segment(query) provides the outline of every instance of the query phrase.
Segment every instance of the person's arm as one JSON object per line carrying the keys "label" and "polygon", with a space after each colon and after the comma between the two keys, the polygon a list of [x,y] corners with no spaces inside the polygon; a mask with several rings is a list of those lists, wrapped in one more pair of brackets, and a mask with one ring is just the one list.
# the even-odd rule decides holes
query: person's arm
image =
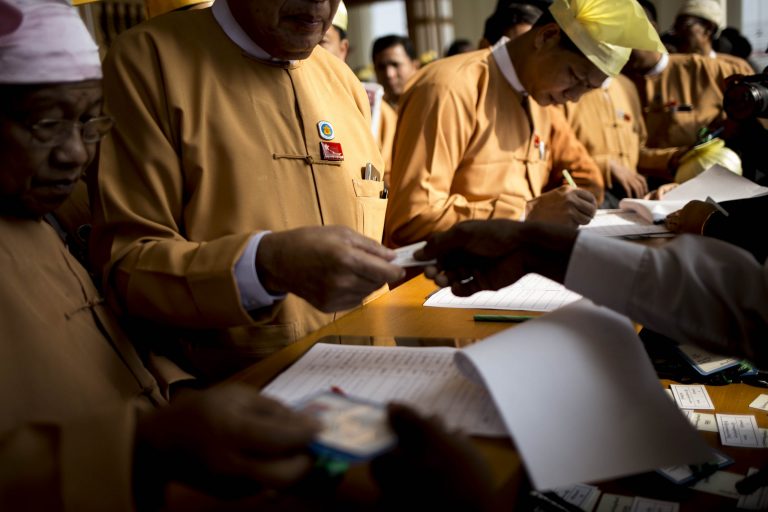
{"label": "person's arm", "polygon": [[115,128],[102,143],[98,187],[94,206],[94,234],[92,238],[92,255],[94,263],[102,272],[104,287],[111,302],[129,314],[189,327],[225,327],[250,323],[254,320],[242,306],[233,268],[253,233],[232,234],[204,243],[187,240],[184,235],[183,209],[185,190],[185,179],[174,142],[178,136],[162,91],[162,71],[158,61],[142,57],[154,54],[152,40],[143,34],[117,43],[104,63],[105,110],[115,119]]}
{"label": "person's arm", "polygon": [[450,286],[457,295],[467,296],[484,289],[498,289],[514,282],[529,272],[535,272],[565,284],[567,288],[680,342],[697,344],[713,351],[748,357],[760,366],[768,363],[768,265],[759,264],[751,254],[733,245],[707,238],[684,235],[662,246],[653,248],[606,237],[591,236],[573,229],[547,224],[490,221],[461,223],[447,232],[434,234],[424,249],[415,255],[419,259],[437,259],[437,265],[426,269],[425,274],[441,286]]}
{"label": "person's arm", "polygon": [[23,425],[0,434],[0,510],[44,510],[53,512],[60,510],[95,510],[134,511],[133,503],[131,467],[135,422],[135,408],[127,405],[64,422],[45,422]]}
{"label": "person's arm", "polygon": [[768,256],[768,241],[755,230],[754,226],[760,223],[768,214],[768,195],[750,198],[721,202],[719,208],[707,202],[699,201],[691,201],[682,209],[669,215],[666,222],[669,229],[677,233],[699,234],[725,241],[749,251],[760,262],[764,262]]}
{"label": "person's arm", "polygon": [[390,194],[385,223],[385,240],[395,245],[404,245],[424,239],[432,232],[447,229],[455,223],[478,216],[489,217],[493,209],[492,201],[469,201],[466,197],[451,190],[453,180],[473,131],[476,104],[458,95],[453,89],[440,85],[418,82],[411,86],[404,96],[400,107],[390,175]]}
{"label": "person's arm", "polygon": [[575,243],[564,283],[570,289],[621,313],[646,326],[680,342],[693,343],[717,352],[746,356],[760,366],[768,362],[768,267],[758,263],[751,254],[735,246],[715,240],[684,235],[660,247],[651,248],[603,237],[581,235]]}

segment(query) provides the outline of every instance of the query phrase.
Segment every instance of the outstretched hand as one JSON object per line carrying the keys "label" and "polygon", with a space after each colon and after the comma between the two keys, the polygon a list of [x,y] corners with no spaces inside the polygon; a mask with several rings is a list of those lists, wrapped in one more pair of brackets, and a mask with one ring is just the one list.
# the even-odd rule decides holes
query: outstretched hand
{"label": "outstretched hand", "polygon": [[307,227],[267,234],[261,241],[256,259],[257,272],[266,289],[274,294],[290,292],[303,298],[321,311],[332,312],[348,309],[360,305],[363,299],[387,283],[396,281],[404,277],[404,269],[390,263],[396,254],[377,242],[346,227],[338,226],[324,227]]}
{"label": "outstretched hand", "polygon": [[467,296],[482,290],[495,290],[513,283],[528,273],[535,272],[560,282],[563,281],[572,249],[578,232],[574,229],[555,225],[531,222],[523,223],[505,220],[469,221],[458,224],[448,231],[432,235],[423,249],[414,255],[419,260],[437,259],[437,265],[425,268],[425,275],[433,280],[440,286],[450,286],[455,295]]}

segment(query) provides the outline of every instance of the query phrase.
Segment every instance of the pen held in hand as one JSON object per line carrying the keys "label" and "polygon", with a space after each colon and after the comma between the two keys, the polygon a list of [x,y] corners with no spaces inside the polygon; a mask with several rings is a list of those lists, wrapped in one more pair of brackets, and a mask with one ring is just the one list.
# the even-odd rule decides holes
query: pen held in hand
{"label": "pen held in hand", "polygon": [[577,184],[576,184],[571,175],[567,169],[563,169],[562,173],[568,185],[574,188],[578,188]]}

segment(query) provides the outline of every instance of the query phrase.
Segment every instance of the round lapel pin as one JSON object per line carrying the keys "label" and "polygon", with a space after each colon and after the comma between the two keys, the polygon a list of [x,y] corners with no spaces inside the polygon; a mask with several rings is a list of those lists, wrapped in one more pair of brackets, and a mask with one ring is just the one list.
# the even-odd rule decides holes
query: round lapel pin
{"label": "round lapel pin", "polygon": [[335,135],[334,129],[330,122],[326,121],[320,121],[317,125],[319,135],[323,140],[330,141],[334,139]]}

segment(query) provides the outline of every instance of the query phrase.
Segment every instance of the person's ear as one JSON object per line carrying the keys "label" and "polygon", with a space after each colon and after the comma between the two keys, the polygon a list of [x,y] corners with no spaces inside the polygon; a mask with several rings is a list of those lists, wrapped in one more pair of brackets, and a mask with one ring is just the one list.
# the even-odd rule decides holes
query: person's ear
{"label": "person's ear", "polygon": [[536,29],[533,45],[535,50],[549,49],[559,44],[561,33],[560,27],[555,23],[551,23]]}
{"label": "person's ear", "polygon": [[350,47],[350,43],[349,39],[343,39],[340,43],[340,51],[342,55],[342,60],[346,61],[346,60],[348,56]]}

